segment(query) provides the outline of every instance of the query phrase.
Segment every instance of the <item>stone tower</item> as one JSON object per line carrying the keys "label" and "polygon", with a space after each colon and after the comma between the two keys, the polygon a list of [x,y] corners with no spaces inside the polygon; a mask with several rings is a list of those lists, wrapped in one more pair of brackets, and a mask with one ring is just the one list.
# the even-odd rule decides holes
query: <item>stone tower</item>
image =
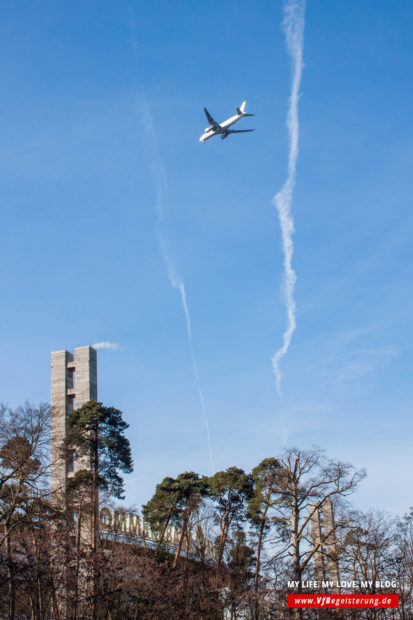
{"label": "stone tower", "polygon": [[[314,512],[311,518],[311,533],[314,546],[320,545],[314,556],[314,560],[315,578],[320,582],[324,580],[339,582],[339,571],[337,555],[337,546],[333,507],[331,500],[327,500],[321,507]],[[331,592],[339,592],[338,587],[332,587]],[[310,505],[310,510],[314,509],[314,505]]]}
{"label": "stone tower", "polygon": [[51,407],[52,415],[51,438],[51,488],[54,497],[60,493],[64,493],[69,479],[77,468],[90,469],[90,458],[87,454],[78,457],[74,454],[65,457],[63,450],[64,441],[66,436],[66,418],[70,411],[81,406],[90,400],[97,400],[97,355],[96,350],[89,346],[75,348],[75,355],[65,350],[53,351],[51,355]]}

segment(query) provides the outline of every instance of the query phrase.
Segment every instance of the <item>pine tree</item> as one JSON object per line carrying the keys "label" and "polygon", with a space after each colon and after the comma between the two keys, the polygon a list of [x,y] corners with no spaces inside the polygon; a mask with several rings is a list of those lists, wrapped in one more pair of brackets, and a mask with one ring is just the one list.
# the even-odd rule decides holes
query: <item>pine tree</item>
{"label": "pine tree", "polygon": [[90,463],[90,469],[84,468],[78,470],[75,474],[72,486],[76,486],[77,481],[81,485],[89,486],[91,495],[91,537],[92,559],[92,613],[94,620],[97,616],[97,600],[95,558],[98,541],[99,509],[99,490],[105,490],[111,495],[122,500],[124,496],[123,481],[118,472],[130,473],[133,469],[133,465],[129,440],[125,437],[124,432],[129,426],[122,418],[122,412],[113,407],[105,407],[102,403],[91,400],[69,414],[67,421],[68,430],[67,443],[67,449],[76,451],[80,465]]}
{"label": "pine tree", "polygon": [[160,541],[162,541],[167,525],[172,521],[180,530],[180,534],[173,564],[174,569],[176,565],[182,548],[183,540],[187,539],[187,555],[189,551],[189,526],[191,517],[198,508],[202,498],[206,496],[208,491],[206,477],[200,477],[194,472],[184,472],[175,479],[168,477],[158,484],[154,496],[143,508],[143,515],[152,526],[161,530]]}
{"label": "pine tree", "polygon": [[274,458],[267,458],[262,461],[252,470],[253,488],[253,494],[248,503],[248,517],[253,527],[257,534],[257,543],[256,560],[254,584],[256,606],[255,607],[255,616],[257,619],[259,615],[258,608],[258,591],[261,561],[261,554],[264,541],[274,519],[271,514],[271,509],[277,504],[278,482],[280,467],[279,461]]}
{"label": "pine tree", "polygon": [[73,478],[91,483],[92,514],[92,547],[96,548],[97,539],[98,507],[99,490],[105,490],[111,495],[119,499],[124,499],[123,480],[118,472],[132,473],[133,465],[129,440],[125,437],[124,432],[129,426],[122,418],[122,412],[113,407],[104,407],[102,403],[91,400],[78,409],[71,411],[67,420],[68,429],[67,448],[77,451],[78,457],[90,456],[90,469],[79,469]]}
{"label": "pine tree", "polygon": [[218,567],[222,563],[226,541],[230,533],[231,527],[245,521],[246,517],[245,512],[246,501],[251,498],[252,490],[252,481],[250,476],[246,474],[242,469],[235,467],[230,467],[225,471],[218,472],[208,479],[209,489],[209,497],[216,501],[219,517],[220,535],[218,549]]}

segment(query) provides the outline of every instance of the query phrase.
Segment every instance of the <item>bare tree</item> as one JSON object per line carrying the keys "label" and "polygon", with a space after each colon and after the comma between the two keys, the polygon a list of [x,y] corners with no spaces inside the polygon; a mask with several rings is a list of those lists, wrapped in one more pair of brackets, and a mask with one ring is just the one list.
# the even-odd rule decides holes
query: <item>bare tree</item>
{"label": "bare tree", "polygon": [[6,546],[7,563],[8,567],[9,607],[9,618],[14,619],[16,594],[15,589],[15,562],[12,541],[13,531],[21,527],[25,520],[28,511],[33,511],[35,505],[46,501],[47,491],[47,474],[49,469],[48,452],[50,421],[50,407],[42,403],[37,409],[27,402],[24,406],[12,409],[4,405],[0,405],[0,522],[2,529],[0,536],[0,547]]}
{"label": "bare tree", "polygon": [[395,532],[396,544],[395,552],[393,557],[394,563],[394,572],[396,581],[399,583],[399,591],[400,595],[399,602],[400,620],[407,620],[413,616],[413,602],[412,598],[413,592],[413,508],[410,508],[409,513],[403,516],[396,524]]}
{"label": "bare tree", "polygon": [[[279,461],[279,470],[277,486],[278,499],[273,508],[275,515],[275,533],[272,539],[275,548],[270,563],[284,557],[290,561],[291,579],[297,582],[297,591],[301,591],[301,579],[315,553],[320,549],[321,542],[314,544],[311,537],[310,528],[311,519],[317,510],[321,510],[329,499],[342,498],[354,492],[358,484],[366,476],[363,471],[355,472],[353,466],[334,460],[326,459],[322,450],[315,448],[306,452],[294,448],[286,451]],[[297,610],[296,617],[303,618],[302,610]]]}

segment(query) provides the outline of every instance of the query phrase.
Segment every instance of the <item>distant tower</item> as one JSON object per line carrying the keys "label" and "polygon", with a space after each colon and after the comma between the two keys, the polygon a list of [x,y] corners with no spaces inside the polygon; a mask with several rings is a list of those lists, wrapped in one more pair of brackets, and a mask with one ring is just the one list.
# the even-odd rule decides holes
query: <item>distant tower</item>
{"label": "distant tower", "polygon": [[[319,581],[327,580],[339,582],[339,571],[337,553],[337,544],[332,500],[327,500],[319,509],[315,511],[311,518],[311,533],[314,546],[320,545],[314,555],[315,578]],[[331,592],[339,592],[338,587],[333,587]],[[310,510],[314,508],[314,504],[310,506]]]}
{"label": "distant tower", "polygon": [[52,493],[64,493],[69,478],[73,475],[75,468],[90,469],[90,459],[88,455],[83,455],[76,461],[75,454],[65,458],[63,449],[66,436],[66,419],[68,415],[74,408],[78,408],[90,400],[97,400],[97,355],[96,350],[89,346],[75,348],[75,358],[71,353],[65,350],[53,351],[51,355],[51,408],[52,414],[51,437],[51,485]]}
{"label": "distant tower", "polygon": [[[67,509],[65,493],[69,479],[73,476],[76,469],[91,469],[90,455],[85,453],[80,455],[70,454],[65,454],[64,445],[67,430],[66,426],[67,416],[73,409],[78,408],[90,400],[97,400],[97,355],[96,350],[89,346],[75,348],[75,356],[66,350],[52,351],[51,356],[51,478],[52,501],[57,504]],[[72,566],[66,565],[62,569],[64,578],[57,594],[57,603],[62,620],[71,617],[71,602],[70,593],[73,592],[74,574]],[[91,539],[91,530],[88,523],[83,523],[81,530],[81,536],[82,542],[90,545]],[[71,529],[75,523],[73,511],[66,511],[67,524]]]}

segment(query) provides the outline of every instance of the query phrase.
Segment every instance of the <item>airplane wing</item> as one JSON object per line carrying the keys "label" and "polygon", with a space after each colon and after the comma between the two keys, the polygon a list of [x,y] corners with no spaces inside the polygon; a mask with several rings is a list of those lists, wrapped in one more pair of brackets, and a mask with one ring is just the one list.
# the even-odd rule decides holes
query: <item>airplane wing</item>
{"label": "airplane wing", "polygon": [[204,111],[208,121],[210,128],[215,130],[220,128],[220,126],[213,118],[207,110],[208,109],[204,108]]}
{"label": "airplane wing", "polygon": [[251,132],[256,130],[254,129],[248,129],[246,130],[226,130],[226,133],[238,133]]}

